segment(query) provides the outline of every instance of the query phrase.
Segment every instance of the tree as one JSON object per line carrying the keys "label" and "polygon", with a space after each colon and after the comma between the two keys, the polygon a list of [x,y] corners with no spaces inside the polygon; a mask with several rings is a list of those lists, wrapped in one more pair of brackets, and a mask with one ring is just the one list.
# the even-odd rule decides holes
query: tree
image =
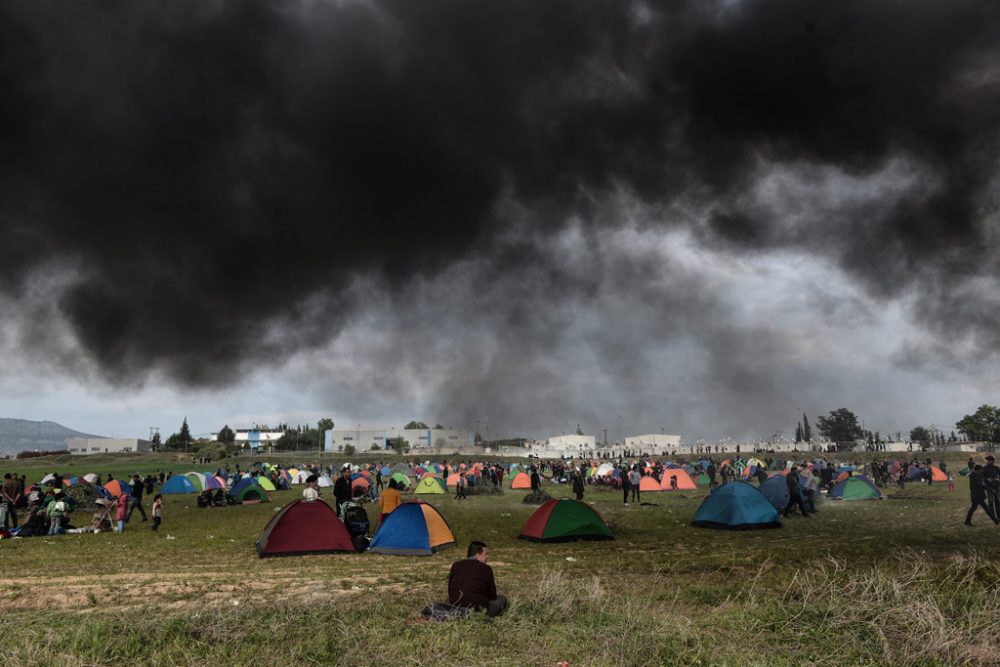
{"label": "tree", "polygon": [[576,431],[576,435],[580,436],[584,435],[584,434],[579,424],[577,424]]}
{"label": "tree", "polygon": [[182,423],[180,431],[169,436],[165,444],[165,449],[178,450],[187,451],[190,447],[193,440],[185,417]]}
{"label": "tree", "polygon": [[161,448],[162,444],[161,437],[159,431],[156,431],[153,435],[151,441],[151,448],[153,452],[157,451]]}
{"label": "tree", "polygon": [[413,430],[417,429],[421,430],[425,430],[429,428],[425,423],[418,421],[412,421],[404,426],[404,430]]}
{"label": "tree", "polygon": [[956,428],[970,441],[981,441],[993,444],[1000,442],[1000,408],[984,404],[972,415],[966,415],[956,424]]}
{"label": "tree", "polygon": [[401,436],[387,440],[387,443],[392,450],[401,455],[409,451],[410,447],[410,443]]}
{"label": "tree", "polygon": [[348,456],[354,455],[356,453],[356,449],[354,445],[349,444],[344,446],[343,453]]}
{"label": "tree", "polygon": [[803,441],[803,428],[801,424],[797,423],[795,431],[795,443],[799,443]]}
{"label": "tree", "polygon": [[803,440],[807,442],[811,442],[812,438],[812,431],[807,417],[805,413],[803,413],[802,430],[802,434]]}
{"label": "tree", "polygon": [[919,444],[923,450],[929,448],[931,440],[931,432],[926,428],[921,426],[917,426],[910,431],[909,438],[911,442]]}
{"label": "tree", "polygon": [[233,444],[235,441],[235,434],[231,428],[227,425],[223,425],[225,426],[218,432],[217,437],[218,441],[224,444]]}
{"label": "tree", "polygon": [[432,427],[436,430],[441,430],[445,428],[439,423],[436,423],[434,427]]}
{"label": "tree", "polygon": [[329,418],[323,418],[318,421],[317,425],[317,429],[320,433],[324,433],[329,430],[334,430],[334,421]]}
{"label": "tree", "polygon": [[817,422],[817,426],[821,435],[836,443],[850,443],[863,437],[864,433],[858,422],[857,415],[845,408],[841,408],[831,412],[828,417],[820,416]]}

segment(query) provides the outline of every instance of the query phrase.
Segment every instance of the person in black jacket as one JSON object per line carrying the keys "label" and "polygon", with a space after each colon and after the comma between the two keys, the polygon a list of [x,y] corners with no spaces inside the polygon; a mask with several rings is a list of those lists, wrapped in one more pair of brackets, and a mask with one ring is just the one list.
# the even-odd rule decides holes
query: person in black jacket
{"label": "person in black jacket", "polygon": [[994,457],[990,455],[986,457],[987,464],[982,467],[982,474],[986,497],[986,502],[994,516],[1000,518],[1000,469],[996,466]]}
{"label": "person in black jacket", "polygon": [[132,481],[132,494],[130,497],[130,505],[125,519],[126,523],[130,520],[132,513],[138,508],[143,522],[147,521],[147,517],[142,502],[142,497],[144,490],[144,484],[140,474],[134,474]]}
{"label": "person in black jacket", "polygon": [[992,510],[986,503],[987,491],[984,481],[983,470],[983,466],[976,463],[969,475],[969,479],[971,503],[964,524],[967,526],[973,526],[971,520],[974,513],[977,508],[981,507],[995,524],[1000,523],[997,517]]}
{"label": "person in black jacket", "polygon": [[351,501],[352,495],[351,484],[348,475],[348,469],[344,468],[334,484],[334,494],[336,505],[336,509],[339,516],[341,509],[343,503]]}
{"label": "person in black jacket", "polygon": [[576,471],[571,472],[572,478],[572,489],[578,501],[582,501],[584,496],[585,487],[582,474],[583,473]]}
{"label": "person in black jacket", "polygon": [[783,514],[787,518],[793,506],[797,506],[803,517],[810,516],[805,507],[802,496],[799,476],[797,467],[794,466],[788,470],[786,477],[786,485],[788,492],[789,500],[784,509]]}

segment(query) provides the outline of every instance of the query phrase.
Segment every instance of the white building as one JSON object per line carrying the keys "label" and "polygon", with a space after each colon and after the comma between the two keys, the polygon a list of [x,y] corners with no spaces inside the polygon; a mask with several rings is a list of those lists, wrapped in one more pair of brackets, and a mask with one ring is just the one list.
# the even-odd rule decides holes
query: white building
{"label": "white building", "polygon": [[652,456],[656,456],[678,451],[681,446],[682,437],[680,435],[658,434],[648,434],[644,435],[630,436],[625,438],[624,448],[629,451],[640,452]]}
{"label": "white building", "polygon": [[434,448],[441,450],[470,448],[475,445],[475,434],[469,430],[428,428],[426,429],[347,429],[327,430],[324,435],[324,451],[333,453],[342,451],[348,445],[353,446],[357,453],[375,450],[384,450],[389,448],[388,441],[400,437],[407,441],[411,449]]}
{"label": "white building", "polygon": [[127,453],[148,452],[152,451],[151,441],[131,438],[70,438],[65,442],[71,455],[83,455],[113,453]]}

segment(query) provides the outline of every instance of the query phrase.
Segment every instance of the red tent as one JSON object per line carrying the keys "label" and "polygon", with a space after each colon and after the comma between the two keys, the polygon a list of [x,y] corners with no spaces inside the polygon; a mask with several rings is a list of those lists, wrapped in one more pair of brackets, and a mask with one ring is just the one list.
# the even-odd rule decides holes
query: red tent
{"label": "red tent", "polygon": [[349,532],[337,516],[335,510],[322,501],[307,502],[300,500],[295,500],[285,506],[272,517],[256,544],[259,557],[283,555],[338,552],[355,552]]}

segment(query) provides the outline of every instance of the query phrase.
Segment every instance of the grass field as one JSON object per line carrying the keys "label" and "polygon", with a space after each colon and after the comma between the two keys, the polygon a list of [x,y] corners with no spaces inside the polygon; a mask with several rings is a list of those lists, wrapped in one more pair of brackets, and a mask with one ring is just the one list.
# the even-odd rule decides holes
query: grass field
{"label": "grass field", "polygon": [[[615,530],[615,541],[541,545],[516,539],[533,507],[522,504],[522,491],[456,501],[450,496],[431,497],[452,526],[459,546],[426,558],[342,554],[259,560],[253,545],[277,506],[300,496],[300,490],[277,493],[270,505],[198,509],[192,496],[167,496],[162,529],[154,534],[135,515],[126,532],[0,541],[0,665],[84,665],[291,665],[554,665],[561,659],[573,665],[992,665],[1000,662],[1000,531],[979,513],[975,529],[962,526],[968,499],[967,483],[959,476],[957,493],[948,493],[944,484],[910,485],[880,502],[824,503],[815,518],[792,517],[778,530],[731,532],[692,528],[689,520],[706,492],[643,494],[652,505],[623,507],[620,493],[588,491],[586,500],[594,503]],[[447,569],[473,538],[488,542],[499,588],[512,600],[508,613],[490,622],[480,616],[448,623],[412,623],[425,603],[446,598]],[[133,461],[96,460],[77,472],[146,472]],[[68,468],[50,461],[30,464],[28,472]],[[558,498],[569,490],[554,485],[545,489]],[[965,457],[952,457],[948,465],[957,471]]]}

